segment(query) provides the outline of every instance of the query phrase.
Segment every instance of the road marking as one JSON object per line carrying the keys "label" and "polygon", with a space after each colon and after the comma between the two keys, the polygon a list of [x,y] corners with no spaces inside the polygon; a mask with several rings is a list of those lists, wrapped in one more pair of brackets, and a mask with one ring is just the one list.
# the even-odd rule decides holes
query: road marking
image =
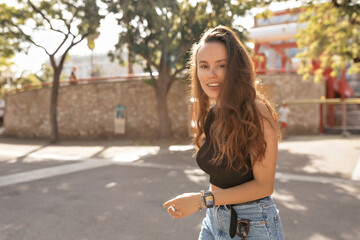
{"label": "road marking", "polygon": [[45,153],[31,152],[30,153],[26,152],[10,151],[4,150],[0,150],[0,156],[9,157],[25,157],[41,159],[61,160],[65,161],[69,161],[74,160],[72,161],[78,160],[80,160],[84,157],[78,156],[58,154]]}
{"label": "road marking", "polygon": [[[112,159],[116,161],[124,162],[129,162],[137,160],[142,156],[159,154],[160,147],[156,146],[142,146],[144,147],[136,146],[124,146],[122,147],[117,147],[115,150],[119,152],[113,152],[113,157],[107,157],[107,159]],[[54,160],[71,161],[75,161],[84,159],[89,157],[81,156],[69,155],[39,152],[33,151],[35,152],[24,152],[4,150],[0,149],[0,157],[9,157],[18,158],[23,157],[30,158],[34,158],[42,160]],[[111,148],[110,151],[111,154]]]}
{"label": "road marking", "polygon": [[[120,162],[115,160],[91,158],[87,160],[80,163],[69,164],[35,170],[19,173],[3,176],[0,177],[0,187],[33,181],[66,174],[73,173],[85,170],[97,168],[112,165],[139,167],[152,168],[172,170],[179,170],[181,171],[199,169],[192,166],[184,165],[170,165],[154,163],[140,162]],[[360,186],[360,181],[355,181],[348,179],[337,178],[317,176],[309,176],[307,175],[291,174],[277,172],[275,178],[281,180],[297,181],[302,182],[322,183],[327,184],[342,183],[350,185]]]}
{"label": "road marking", "polygon": [[55,176],[86,170],[106,166],[114,164],[112,161],[104,160],[105,159],[100,160],[96,160],[90,159],[92,160],[85,161],[80,163],[70,164],[60,166],[45,168],[24,172],[8,175],[0,177],[0,187],[5,186],[28,182],[36,180],[43,179]]}
{"label": "road marking", "polygon": [[193,145],[173,145],[169,147],[169,151],[185,151],[194,150],[195,148],[195,146]]}
{"label": "road marking", "polygon": [[360,156],[359,158],[353,172],[352,176],[352,180],[356,181],[360,181]]}

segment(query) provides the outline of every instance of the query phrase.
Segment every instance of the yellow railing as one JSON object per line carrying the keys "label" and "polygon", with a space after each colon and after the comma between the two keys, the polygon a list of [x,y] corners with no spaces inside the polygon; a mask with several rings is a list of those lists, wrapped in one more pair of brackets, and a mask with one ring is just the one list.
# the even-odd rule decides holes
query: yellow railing
{"label": "yellow railing", "polygon": [[[280,103],[285,103],[290,105],[305,104],[319,104],[320,108],[320,115],[319,132],[323,134],[325,130],[327,131],[338,130],[342,131],[342,134],[347,134],[349,130],[356,130],[356,131],[360,130],[360,122],[357,122],[358,121],[353,119],[351,125],[348,125],[348,121],[350,116],[350,112],[348,112],[347,108],[355,104],[360,105],[360,98],[348,98],[344,99],[338,98],[328,99],[323,98],[319,99],[307,99],[285,100]],[[336,110],[335,105],[338,105]],[[339,111],[340,113],[340,119],[339,116]],[[354,125],[354,121],[356,122]]]}
{"label": "yellow railing", "polygon": [[335,104],[339,104],[343,103],[348,104],[360,104],[360,98],[347,98],[343,100],[340,98],[335,98],[331,99],[306,99],[290,100],[282,101],[282,103],[293,104],[301,104],[318,103],[322,103]]}

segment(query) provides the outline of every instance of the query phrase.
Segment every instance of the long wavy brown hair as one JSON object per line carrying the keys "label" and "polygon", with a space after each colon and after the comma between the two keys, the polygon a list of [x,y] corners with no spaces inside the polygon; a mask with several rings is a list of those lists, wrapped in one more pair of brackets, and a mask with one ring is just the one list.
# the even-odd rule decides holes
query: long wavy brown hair
{"label": "long wavy brown hair", "polygon": [[280,134],[277,124],[277,115],[274,109],[262,95],[256,91],[255,80],[255,76],[253,62],[246,49],[235,33],[227,27],[223,26],[219,26],[205,31],[199,42],[194,44],[191,53],[189,61],[191,84],[191,94],[196,123],[196,129],[193,141],[199,150],[204,140],[204,125],[212,100],[206,95],[201,86],[197,74],[197,55],[198,51],[205,43],[212,42],[219,42],[225,45],[227,53],[227,64],[224,84],[223,82],[217,101],[213,108],[214,120],[211,125],[210,132],[211,145],[216,149],[215,157],[211,160],[214,165],[221,165],[226,158],[227,163],[227,167],[236,170],[244,169],[249,170],[247,159],[251,159],[252,165],[257,161],[261,161],[266,151],[266,143],[263,130],[262,119],[265,118],[260,112],[256,104],[257,99],[264,103],[270,112],[273,119],[267,119],[277,131],[278,135]]}

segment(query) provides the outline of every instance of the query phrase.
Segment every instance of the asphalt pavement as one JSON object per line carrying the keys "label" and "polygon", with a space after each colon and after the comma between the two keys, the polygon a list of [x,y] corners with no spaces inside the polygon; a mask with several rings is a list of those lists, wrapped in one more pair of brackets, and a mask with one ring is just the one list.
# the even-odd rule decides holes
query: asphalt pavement
{"label": "asphalt pavement", "polygon": [[[162,206],[163,202],[179,194],[186,192],[197,192],[208,187],[208,178],[196,165],[193,155],[194,148],[185,141],[156,142],[115,140],[63,141],[56,145],[52,145],[43,140],[31,140],[0,137],[0,240],[117,240],[148,239],[152,240],[179,239],[197,239],[203,217],[206,212],[199,212],[180,220],[173,220]],[[293,240],[360,240],[360,135],[344,138],[338,136],[324,135],[322,136],[292,136],[279,144],[279,153],[275,189],[273,197],[280,212],[286,239]]]}

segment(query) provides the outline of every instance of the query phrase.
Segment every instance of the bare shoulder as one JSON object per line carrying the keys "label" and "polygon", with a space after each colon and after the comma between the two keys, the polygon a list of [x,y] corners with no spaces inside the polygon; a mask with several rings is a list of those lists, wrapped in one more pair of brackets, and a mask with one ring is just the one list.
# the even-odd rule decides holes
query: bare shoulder
{"label": "bare shoulder", "polygon": [[270,119],[272,119],[272,116],[267,106],[262,101],[258,100],[255,101],[255,102],[257,109],[261,115],[265,118]]}
{"label": "bare shoulder", "polygon": [[275,123],[272,115],[270,111],[266,105],[262,101],[258,100],[255,101],[257,109],[259,112],[262,119],[262,121],[265,127],[267,127],[267,125],[269,125],[273,127],[275,126]]}

